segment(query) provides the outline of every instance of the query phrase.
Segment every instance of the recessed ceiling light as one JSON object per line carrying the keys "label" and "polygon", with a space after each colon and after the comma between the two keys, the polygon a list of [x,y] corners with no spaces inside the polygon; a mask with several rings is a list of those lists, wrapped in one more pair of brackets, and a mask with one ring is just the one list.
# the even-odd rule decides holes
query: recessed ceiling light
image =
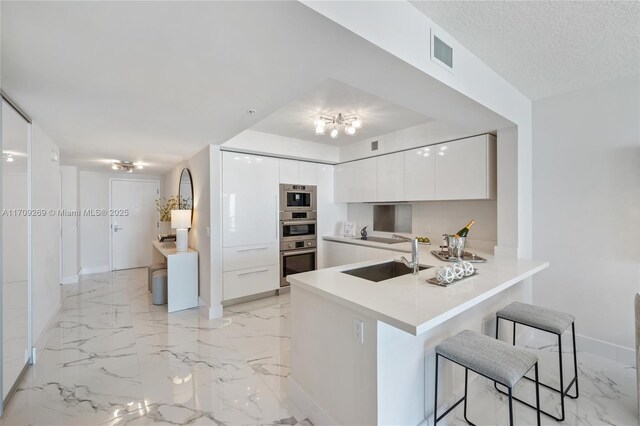
{"label": "recessed ceiling light", "polygon": [[257,111],[254,109],[249,109],[245,112],[249,115],[255,115]]}

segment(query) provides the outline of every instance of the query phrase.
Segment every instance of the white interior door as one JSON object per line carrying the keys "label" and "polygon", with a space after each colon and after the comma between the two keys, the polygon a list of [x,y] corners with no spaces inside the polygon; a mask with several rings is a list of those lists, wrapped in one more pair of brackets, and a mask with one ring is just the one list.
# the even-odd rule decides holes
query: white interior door
{"label": "white interior door", "polygon": [[151,242],[156,238],[158,215],[155,202],[159,194],[159,183],[155,181],[127,180],[111,180],[111,223],[112,269],[117,270],[143,267],[148,266],[152,263],[152,255]]}

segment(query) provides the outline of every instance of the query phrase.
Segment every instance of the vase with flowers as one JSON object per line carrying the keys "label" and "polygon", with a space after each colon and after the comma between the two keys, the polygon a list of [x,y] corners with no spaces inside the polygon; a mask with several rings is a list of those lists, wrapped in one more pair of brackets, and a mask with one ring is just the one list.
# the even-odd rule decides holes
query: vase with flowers
{"label": "vase with flowers", "polygon": [[171,220],[171,210],[184,209],[189,209],[191,205],[191,200],[175,195],[173,195],[167,198],[163,197],[156,200],[156,204],[160,222],[158,232],[161,234],[169,234],[171,230],[170,224]]}

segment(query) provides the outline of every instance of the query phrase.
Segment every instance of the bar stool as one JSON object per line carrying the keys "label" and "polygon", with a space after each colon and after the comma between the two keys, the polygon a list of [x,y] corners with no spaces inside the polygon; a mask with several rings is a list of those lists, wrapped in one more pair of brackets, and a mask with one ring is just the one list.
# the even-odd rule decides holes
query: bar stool
{"label": "bar stool", "polygon": [[[534,367],[536,388],[537,424],[540,425],[540,402],[538,380],[538,357],[534,354],[477,332],[465,330],[447,339],[436,347],[434,414],[434,425],[443,418],[464,400],[464,418],[467,423],[474,425],[467,417],[468,370],[470,370],[495,382],[502,384],[508,388],[510,425],[514,426],[513,399],[512,391],[515,384],[529,371]],[[438,369],[439,357],[443,357],[465,368],[465,383],[464,396],[449,408],[445,413],[438,417],[437,413]]]}
{"label": "bar stool", "polygon": [[[501,319],[513,322],[513,335],[512,342],[515,347],[516,341],[516,325],[519,324],[554,334],[558,337],[559,357],[559,372],[560,390],[540,382],[540,385],[561,395],[561,417],[557,417],[543,410],[540,411],[546,415],[553,418],[558,421],[563,421],[565,418],[565,406],[564,399],[566,395],[575,400],[579,396],[578,383],[578,374],[576,348],[575,333],[575,319],[572,315],[541,307],[518,302],[514,302],[496,312],[496,339],[499,339],[499,321]],[[570,325],[572,330],[574,368],[574,377],[565,390],[564,386],[562,350],[562,341],[561,336],[569,327]],[[575,396],[570,395],[568,392],[575,383]],[[531,405],[516,398],[515,399],[531,407]],[[499,390],[496,383],[496,390],[506,395],[503,391]],[[532,380],[531,378],[525,376],[525,379]]]}
{"label": "bar stool", "polygon": [[156,263],[149,266],[148,271],[148,289],[150,293],[152,290],[152,276],[154,272],[158,270],[167,269],[167,264],[165,263]]}

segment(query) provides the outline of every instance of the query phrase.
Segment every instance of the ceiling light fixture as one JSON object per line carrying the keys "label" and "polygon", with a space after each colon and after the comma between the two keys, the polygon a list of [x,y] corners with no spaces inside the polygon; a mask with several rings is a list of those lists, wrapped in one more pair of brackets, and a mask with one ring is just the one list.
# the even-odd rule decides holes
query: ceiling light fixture
{"label": "ceiling light fixture", "polygon": [[118,170],[123,171],[127,173],[132,173],[134,169],[141,169],[143,168],[141,164],[139,163],[133,163],[129,161],[116,161],[112,163],[111,168],[114,170]]}
{"label": "ceiling light fixture", "polygon": [[340,129],[343,129],[344,133],[349,136],[355,135],[358,129],[362,128],[362,122],[360,118],[356,116],[344,116],[341,112],[331,117],[327,116],[320,116],[314,120],[314,129],[316,135],[324,135],[327,126],[331,126],[330,137],[334,139],[339,136]]}

